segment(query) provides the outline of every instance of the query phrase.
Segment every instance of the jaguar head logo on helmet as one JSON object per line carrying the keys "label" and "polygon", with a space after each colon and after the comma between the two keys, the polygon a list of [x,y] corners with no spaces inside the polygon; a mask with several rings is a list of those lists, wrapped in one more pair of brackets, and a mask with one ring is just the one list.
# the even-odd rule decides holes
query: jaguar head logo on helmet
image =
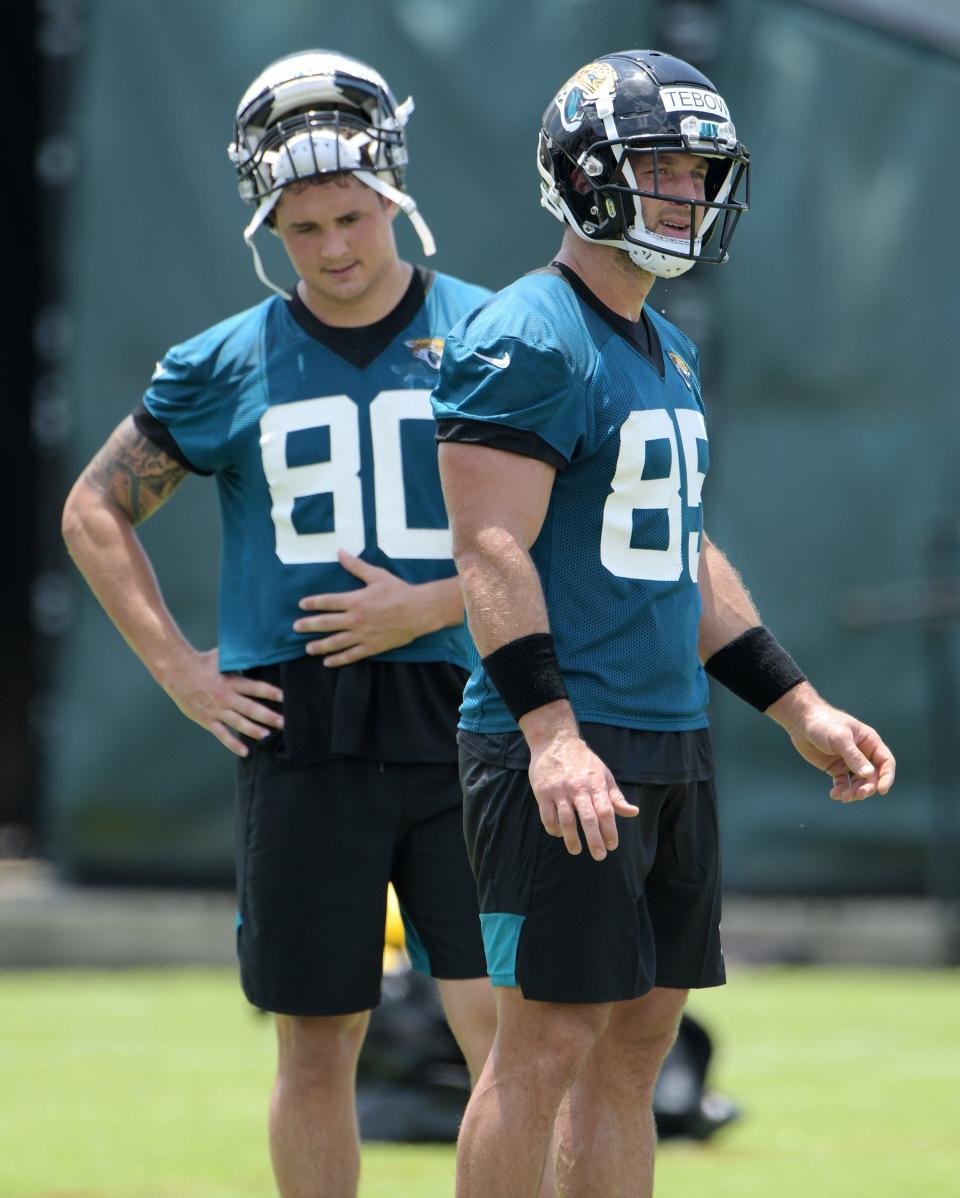
{"label": "jaguar head logo on helmet", "polygon": [[[630,50],[606,55],[580,69],[561,89],[544,113],[538,149],[542,205],[584,240],[625,250],[634,264],[659,277],[673,277],[688,271],[696,262],[726,262],[729,244],[741,216],[749,208],[749,152],[738,139],[727,105],[710,80],[686,62],[658,51]],[[661,179],[674,155],[693,155],[704,160],[701,194],[673,194]],[[649,226],[644,210],[665,203],[684,218]]]}
{"label": "jaguar head logo on helmet", "polygon": [[368,65],[342,54],[321,49],[290,54],[272,63],[252,82],[241,99],[236,113],[234,136],[227,153],[237,172],[240,197],[257,208],[243,235],[252,252],[257,276],[270,288],[287,297],[266,276],[253,238],[264,222],[272,227],[272,215],[286,185],[307,179],[346,172],[397,205],[411,220],[427,257],[435,252],[435,242],[413,199],[404,190],[404,169],[408,161],[404,130],[415,105],[411,96],[398,105],[385,79]]}

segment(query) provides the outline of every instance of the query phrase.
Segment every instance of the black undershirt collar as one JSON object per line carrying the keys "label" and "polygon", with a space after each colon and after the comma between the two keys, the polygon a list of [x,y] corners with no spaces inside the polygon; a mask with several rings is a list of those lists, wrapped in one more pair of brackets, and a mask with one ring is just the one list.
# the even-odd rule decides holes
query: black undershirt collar
{"label": "black undershirt collar", "polygon": [[561,274],[582,301],[586,304],[652,365],[662,379],[665,373],[662,348],[656,331],[644,307],[638,322],[632,322],[605,305],[576,273],[564,263],[554,260],[550,265]]}
{"label": "black undershirt collar", "polygon": [[360,369],[367,367],[381,354],[398,334],[409,325],[422,305],[434,279],[434,272],[415,266],[408,288],[396,307],[382,319],[370,325],[355,327],[334,327],[321,322],[305,305],[296,291],[286,305],[292,317],[306,333],[350,364]]}

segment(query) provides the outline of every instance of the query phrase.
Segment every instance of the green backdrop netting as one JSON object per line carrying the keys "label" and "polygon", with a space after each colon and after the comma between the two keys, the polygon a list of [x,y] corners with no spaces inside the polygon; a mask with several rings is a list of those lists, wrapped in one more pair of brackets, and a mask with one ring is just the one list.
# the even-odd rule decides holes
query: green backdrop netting
{"label": "green backdrop netting", "polygon": [[[754,156],[753,211],[738,231],[730,267],[656,288],[652,300],[681,323],[695,293],[711,299],[715,325],[704,365],[714,462],[706,490],[707,526],[741,569],[768,621],[826,695],[880,727],[900,757],[900,781],[892,796],[848,809],[829,803],[821,777],[793,756],[778,729],[722,692],[711,708],[719,766],[728,889],[745,891],[921,891],[942,844],[952,726],[929,667],[956,653],[950,625],[932,637],[913,624],[854,630],[845,618],[851,590],[882,594],[925,577],[933,534],[956,525],[960,506],[954,388],[960,256],[952,229],[960,169],[946,133],[960,107],[960,63],[796,3],[733,0],[725,6],[722,58],[713,73]],[[495,287],[548,259],[560,229],[538,206],[534,150],[537,119],[558,84],[590,55],[651,41],[651,5],[573,0],[492,1],[481,8],[464,0],[363,0],[348,7],[289,0],[268,10],[227,0],[140,5],[104,0],[94,6],[74,114],[83,155],[69,233],[69,299],[78,333],[69,372],[75,404],[72,474],[137,402],[157,358],[171,344],[264,297],[239,236],[246,219],[225,154],[236,99],[266,62],[299,47],[332,46],[377,64],[401,99],[412,91],[419,106],[410,127],[410,187],[439,242],[436,267]],[[232,762],[225,751],[181,717],[128,651],[79,581],[77,618],[61,654],[44,808],[48,849],[75,874],[225,882],[232,876]],[[218,520],[213,486],[194,479],[142,533],[174,612],[195,644],[214,644]],[[416,238],[399,222],[400,250],[416,258]],[[273,277],[290,278],[282,258],[270,246]],[[938,568],[960,574],[948,552]]]}

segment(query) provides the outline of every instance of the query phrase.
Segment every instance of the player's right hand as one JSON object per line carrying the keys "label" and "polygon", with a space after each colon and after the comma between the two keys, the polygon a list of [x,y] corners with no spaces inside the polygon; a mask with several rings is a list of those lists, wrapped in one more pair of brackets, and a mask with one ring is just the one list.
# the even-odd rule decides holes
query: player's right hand
{"label": "player's right hand", "polygon": [[240,733],[254,740],[261,740],[274,729],[283,729],[283,716],[257,699],[281,703],[283,699],[282,691],[273,685],[237,674],[220,672],[217,648],[206,652],[196,652],[163,677],[163,686],[183,714],[209,731],[228,749],[239,757],[247,757],[250,748],[234,733]]}
{"label": "player's right hand", "polygon": [[640,809],[627,801],[608,768],[579,736],[561,736],[548,741],[542,746],[531,747],[530,781],[539,809],[541,821],[548,835],[562,838],[569,853],[576,856],[583,850],[577,825],[582,828],[588,851],[595,860],[601,861],[618,846],[616,816],[634,817]]}

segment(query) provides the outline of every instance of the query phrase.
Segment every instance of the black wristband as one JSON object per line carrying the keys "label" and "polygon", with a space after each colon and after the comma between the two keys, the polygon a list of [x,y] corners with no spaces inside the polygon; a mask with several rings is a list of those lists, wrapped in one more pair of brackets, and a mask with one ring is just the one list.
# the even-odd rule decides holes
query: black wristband
{"label": "black wristband", "polygon": [[482,659],[482,664],[488,676],[515,720],[519,721],[527,712],[551,702],[568,697],[559,668],[553,636],[549,633],[534,633],[510,641]]}
{"label": "black wristband", "polygon": [[711,656],[704,664],[707,673],[736,695],[762,712],[800,682],[805,681],[805,676],[797,664],[766,627],[761,625],[745,631]]}

